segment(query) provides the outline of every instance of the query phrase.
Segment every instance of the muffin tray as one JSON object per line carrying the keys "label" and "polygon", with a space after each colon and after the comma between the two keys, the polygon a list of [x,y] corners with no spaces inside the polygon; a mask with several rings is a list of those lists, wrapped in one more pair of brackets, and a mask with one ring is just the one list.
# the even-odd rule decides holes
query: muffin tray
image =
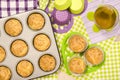
{"label": "muffin tray", "polygon": [[[5,66],[9,68],[11,72],[12,75],[10,80],[26,80],[35,78],[51,74],[57,71],[60,65],[60,57],[59,52],[57,47],[55,38],[52,28],[50,20],[48,16],[44,11],[40,10],[31,10],[33,11],[29,11],[24,13],[19,14],[4,18],[0,19],[0,46],[1,46],[5,49],[6,55],[6,56],[3,62],[0,63],[0,66]],[[4,26],[6,21],[12,18],[13,18],[18,19],[21,23],[23,28],[21,34],[15,37],[13,37],[9,35],[5,32]],[[11,45],[13,41],[17,40],[18,39],[24,40],[27,43],[28,47],[28,52],[25,56],[21,57],[17,57],[12,54],[10,50],[11,49]],[[39,13],[44,17],[45,21],[44,27],[42,29],[38,30],[33,30],[28,27],[27,20],[29,15],[33,13]],[[43,51],[40,51],[36,50],[34,46],[33,45],[33,40],[36,35],[41,34],[39,33],[45,34],[49,37],[51,42],[50,46],[47,50]],[[38,63],[39,63],[39,60],[41,56],[45,55],[46,54],[52,55],[55,58],[56,62],[56,64],[54,70],[47,72],[43,71],[40,67]],[[25,78],[20,76],[17,72],[17,68],[16,68],[18,63],[23,60],[27,60],[31,62],[33,66],[34,69],[32,74],[28,77]]]}

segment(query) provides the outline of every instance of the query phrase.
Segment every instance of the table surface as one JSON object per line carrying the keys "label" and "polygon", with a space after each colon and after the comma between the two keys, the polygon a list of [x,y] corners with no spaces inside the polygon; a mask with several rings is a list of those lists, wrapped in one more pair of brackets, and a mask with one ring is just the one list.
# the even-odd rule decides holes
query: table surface
{"label": "table surface", "polygon": [[[104,50],[106,53],[106,60],[103,66],[98,70],[92,73],[81,75],[83,76],[78,76],[70,75],[77,80],[120,80],[120,42],[114,42],[115,38],[114,37],[105,41],[103,41],[99,43],[96,44],[99,45],[104,48]],[[61,44],[64,38],[64,36],[65,36],[71,32],[78,32],[84,36],[86,37],[89,42],[90,45],[91,43],[91,42],[85,27],[84,24],[84,23],[81,18],[81,16],[75,16],[74,19],[74,25],[73,25],[71,30],[69,32],[62,34],[55,33],[55,34],[57,41],[58,47],[61,55],[61,52],[62,44]],[[41,78],[35,79],[38,80],[59,80],[57,79],[58,77],[58,72],[55,73]],[[44,9],[46,6],[46,4],[48,0],[39,0],[42,2],[40,3],[41,7],[39,8]],[[54,1],[52,0],[49,3],[49,9],[52,10],[54,6]],[[65,72],[65,68],[61,65],[60,69],[58,70],[64,72]]]}

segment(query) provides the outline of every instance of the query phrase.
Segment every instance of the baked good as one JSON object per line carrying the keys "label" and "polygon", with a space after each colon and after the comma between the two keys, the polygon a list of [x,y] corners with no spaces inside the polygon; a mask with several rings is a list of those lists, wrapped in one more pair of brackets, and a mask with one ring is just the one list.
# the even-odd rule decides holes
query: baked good
{"label": "baked good", "polygon": [[69,68],[72,73],[76,74],[80,74],[84,73],[86,68],[86,64],[82,59],[78,57],[76,57],[72,58],[69,62]]}
{"label": "baked good", "polygon": [[68,40],[69,48],[74,52],[83,52],[87,47],[87,42],[86,41],[82,36],[78,35],[72,35],[74,36],[70,37],[69,42]]}
{"label": "baked good", "polygon": [[45,23],[45,20],[42,14],[38,13],[33,13],[29,15],[27,22],[29,27],[34,30],[39,30],[43,28]]}
{"label": "baked good", "polygon": [[22,57],[26,55],[28,51],[28,46],[26,42],[22,40],[18,39],[14,41],[13,41],[11,45],[11,48],[10,48],[13,55],[14,55],[18,57]]}
{"label": "baked good", "polygon": [[89,49],[85,52],[85,57],[88,62],[94,65],[98,65],[99,64],[103,61],[104,57],[103,52],[100,48],[94,47],[93,47]]}
{"label": "baked good", "polygon": [[1,62],[5,59],[6,55],[6,53],[4,48],[0,46],[0,62]]}
{"label": "baked good", "polygon": [[17,66],[17,73],[22,77],[28,77],[33,73],[34,69],[34,68],[31,62],[27,60],[23,60],[19,62]]}
{"label": "baked good", "polygon": [[16,36],[20,35],[20,34],[22,31],[22,25],[20,21],[14,18],[10,18],[12,19],[7,20],[4,26],[6,33],[11,36]]}
{"label": "baked good", "polygon": [[41,34],[36,35],[33,41],[34,46],[37,50],[42,51],[43,51],[47,50],[50,46],[51,42],[48,36],[45,34],[39,33]]}
{"label": "baked good", "polygon": [[55,58],[51,55],[46,54],[44,55],[41,57],[40,57],[39,61],[39,65],[42,70],[47,72],[51,71],[55,68],[56,64],[56,62]]}
{"label": "baked good", "polygon": [[9,68],[5,66],[0,66],[0,80],[10,80],[11,76],[12,76],[11,72]]}

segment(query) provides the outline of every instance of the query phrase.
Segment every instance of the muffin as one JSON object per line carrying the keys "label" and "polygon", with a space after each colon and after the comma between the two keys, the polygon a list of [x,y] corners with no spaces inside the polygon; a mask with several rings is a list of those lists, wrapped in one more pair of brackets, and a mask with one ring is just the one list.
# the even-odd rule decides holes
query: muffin
{"label": "muffin", "polygon": [[68,40],[69,48],[74,52],[83,52],[87,47],[87,42],[86,41],[82,36],[78,35],[72,35],[74,36],[70,37],[69,42]]}
{"label": "muffin", "polygon": [[34,47],[39,51],[43,51],[47,50],[50,46],[51,42],[48,36],[45,34],[39,33],[41,34],[36,35],[33,41]]}
{"label": "muffin", "polygon": [[10,18],[12,19],[7,20],[4,26],[6,33],[11,36],[15,36],[13,37],[20,35],[20,34],[22,31],[22,25],[20,21],[14,18]]}
{"label": "muffin", "polygon": [[16,69],[18,74],[22,77],[26,78],[27,77],[28,77],[33,73],[34,69],[34,68],[31,62],[27,60],[24,60],[20,61],[17,65],[17,69]]}
{"label": "muffin", "polygon": [[43,71],[48,72],[54,70],[55,66],[56,66],[56,62],[55,58],[51,55],[46,54],[44,55],[41,57],[40,57],[39,61],[39,65],[40,67]]}
{"label": "muffin", "polygon": [[10,80],[11,76],[12,76],[11,72],[9,68],[4,66],[0,66],[0,80]]}
{"label": "muffin", "polygon": [[5,59],[6,55],[6,53],[3,47],[0,46],[0,62],[1,62]]}
{"label": "muffin", "polygon": [[75,74],[81,74],[85,72],[86,68],[86,64],[82,59],[78,57],[75,57],[70,60],[68,65],[71,72]]}
{"label": "muffin", "polygon": [[45,23],[45,20],[43,16],[39,13],[33,13],[29,15],[27,22],[29,27],[33,30],[39,30],[43,28]]}
{"label": "muffin", "polygon": [[28,52],[28,46],[26,42],[22,40],[18,39],[12,42],[10,50],[11,50],[12,54],[18,57],[22,57],[26,55]]}
{"label": "muffin", "polygon": [[104,57],[103,52],[100,48],[94,47],[93,47],[89,49],[85,52],[85,57],[87,61],[93,65],[97,65],[101,63],[103,61]]}

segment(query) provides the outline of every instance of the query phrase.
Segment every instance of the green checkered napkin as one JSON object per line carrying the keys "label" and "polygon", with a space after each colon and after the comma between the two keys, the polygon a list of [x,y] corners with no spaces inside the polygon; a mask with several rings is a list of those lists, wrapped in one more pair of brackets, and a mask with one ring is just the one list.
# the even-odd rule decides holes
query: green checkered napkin
{"label": "green checkered napkin", "polygon": [[[106,60],[103,66],[98,70],[92,73],[81,75],[83,76],[78,76],[78,77],[71,75],[72,76],[77,80],[120,80],[120,42],[114,42],[114,39],[116,38],[113,38],[109,39],[105,41],[98,43],[96,44],[99,45],[104,48],[104,50],[106,53]],[[74,16],[74,24],[71,30],[68,32],[64,34],[60,34],[56,33],[55,34],[57,41],[57,42],[60,52],[61,55],[62,42],[65,36],[71,32],[78,32],[84,36],[85,36],[89,43],[90,44],[91,44],[90,40],[85,28],[81,18],[80,16],[76,16],[75,18]],[[53,74],[51,74],[51,75],[36,79],[37,80],[58,80],[57,77],[58,77],[57,72]],[[42,9],[44,9],[48,0],[39,0],[41,1],[41,5],[40,3]],[[50,1],[49,5],[49,9],[52,10],[54,6],[54,2],[52,1]],[[59,70],[65,72],[66,72],[66,70],[63,66],[62,64]]]}

